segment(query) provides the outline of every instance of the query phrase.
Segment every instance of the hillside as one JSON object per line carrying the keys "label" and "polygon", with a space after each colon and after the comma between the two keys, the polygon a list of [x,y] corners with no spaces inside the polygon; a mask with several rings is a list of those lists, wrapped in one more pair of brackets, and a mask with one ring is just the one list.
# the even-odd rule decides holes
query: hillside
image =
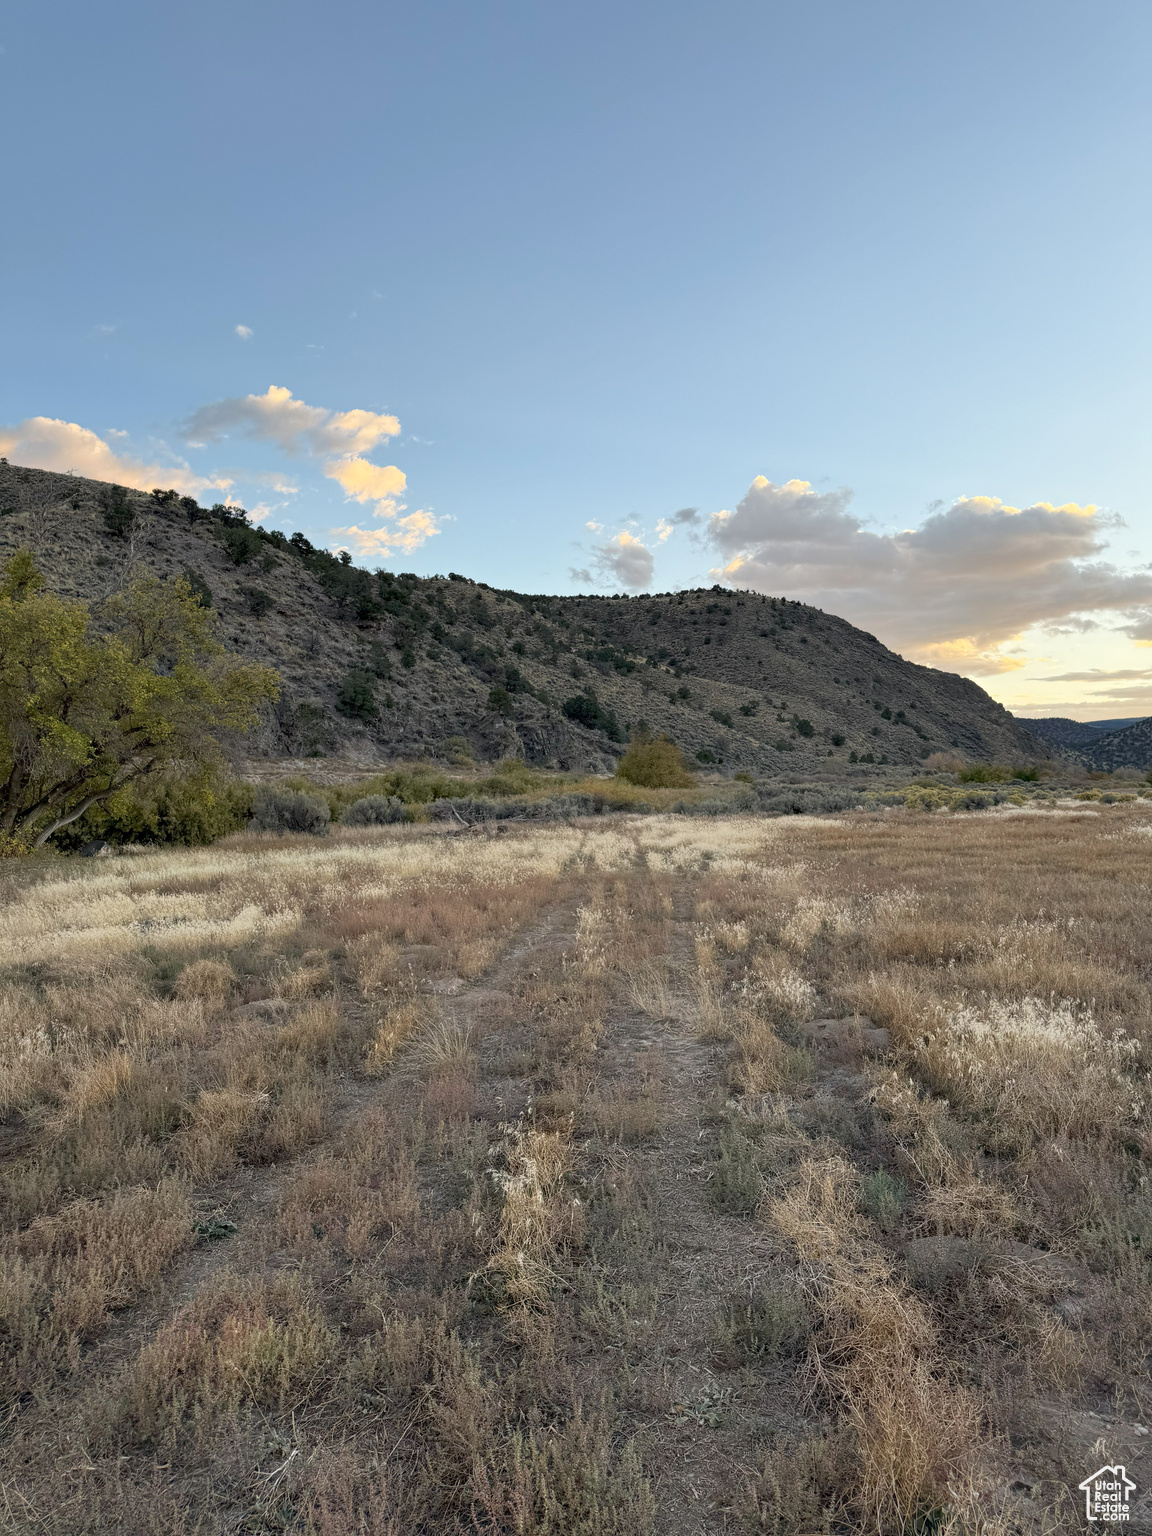
{"label": "hillside", "polygon": [[1110,721],[1080,722],[1060,717],[1049,717],[1022,722],[1039,739],[1062,751],[1070,753],[1091,768],[1109,771],[1122,767],[1142,768],[1152,764],[1152,717]]}
{"label": "hillside", "polygon": [[1041,740],[1061,749],[1075,752],[1098,739],[1101,733],[1094,723],[1078,721],[1063,717],[1045,717],[1022,721],[1030,732]]}
{"label": "hillside", "polygon": [[1125,728],[1104,734],[1101,738],[1082,747],[1079,754],[1092,768],[1110,771],[1123,767],[1143,768],[1152,766],[1152,718],[1144,718]]}
{"label": "hillside", "polygon": [[427,578],[362,571],[295,536],[265,532],[224,508],[207,510],[170,492],[156,496],[0,462],[0,558],[27,544],[54,591],[98,605],[132,575],[189,576],[218,614],[220,640],[246,657],[276,666],[284,681],[284,694],[254,750],[268,756],[338,753],[368,762],[403,756],[472,754],[484,760],[519,754],[538,765],[610,771],[629,731],[641,723],[670,736],[698,761],[764,773],[845,771],[852,759],[913,765],[934,750],[959,749],[974,758],[1007,761],[1034,758],[1044,750],[1027,729],[969,679],[907,662],[845,621],[799,603],[721,588],[635,597],[556,597],[500,591],[457,575]]}

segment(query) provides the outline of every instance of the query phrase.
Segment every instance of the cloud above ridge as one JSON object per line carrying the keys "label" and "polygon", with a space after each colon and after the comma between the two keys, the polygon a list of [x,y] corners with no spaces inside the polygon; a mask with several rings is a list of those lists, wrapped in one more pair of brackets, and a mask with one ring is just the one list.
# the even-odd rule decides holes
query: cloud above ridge
{"label": "cloud above ridge", "polygon": [[439,534],[441,530],[436,519],[428,511],[418,510],[403,516],[395,515],[395,521],[387,526],[375,529],[364,529],[355,525],[330,530],[333,534],[341,537],[341,541],[332,545],[335,550],[346,549],[363,557],[386,558],[397,552],[410,552],[421,546],[428,538]]}
{"label": "cloud above ridge", "polygon": [[726,562],[711,574],[734,585],[801,598],[881,635],[886,643],[926,664],[985,675],[1019,669],[1025,661],[1002,653],[1000,647],[1034,625],[1051,623],[1109,610],[1128,619],[1134,638],[1152,637],[1152,569],[1124,571],[1101,557],[1117,520],[1091,505],[1037,503],[1020,509],[990,497],[966,497],[926,517],[918,527],[891,534],[872,533],[850,509],[852,494],[847,488],[817,493],[807,481],[793,480],[777,485],[760,475],[733,511],[716,512],[708,521],[706,538]]}
{"label": "cloud above ridge", "polygon": [[[640,539],[625,531],[595,547],[591,567],[600,580],[618,584],[632,591],[640,591],[650,585],[654,569],[653,555]],[[588,572],[580,572],[579,576],[587,576]]]}
{"label": "cloud above ridge", "polygon": [[77,475],[145,491],[158,487],[196,496],[207,490],[226,490],[234,483],[229,477],[197,475],[184,461],[174,465],[151,462],[115,451],[104,438],[86,427],[60,419],[39,416],[25,419],[12,428],[0,428],[0,455],[32,468]]}
{"label": "cloud above ridge", "polygon": [[378,465],[365,456],[402,431],[397,416],[358,409],[341,412],[305,403],[283,386],[271,385],[264,394],[228,398],[200,408],[185,422],[184,433],[190,441],[209,442],[236,435],[272,443],[290,456],[322,459],[324,476],[339,483],[349,500],[372,505],[372,515],[389,525],[378,529],[363,529],[356,525],[329,530],[340,541],[332,546],[383,559],[396,552],[413,550],[441,530],[435,517],[425,508],[405,515],[406,474],[394,464]]}

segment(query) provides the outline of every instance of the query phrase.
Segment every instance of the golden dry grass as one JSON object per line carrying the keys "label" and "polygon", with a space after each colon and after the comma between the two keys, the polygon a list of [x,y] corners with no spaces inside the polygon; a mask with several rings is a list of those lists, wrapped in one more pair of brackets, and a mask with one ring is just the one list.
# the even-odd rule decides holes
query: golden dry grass
{"label": "golden dry grass", "polygon": [[[1152,1197],[1147,1192],[1152,852],[1139,808],[1117,804],[1090,815],[639,818],[470,838],[430,826],[337,831],[328,840],[239,838],[208,849],[5,872],[0,918],[0,1390],[8,1419],[0,1449],[0,1528],[81,1531],[517,1532],[540,1536],[695,1532],[698,1513],[736,1532],[1009,1532],[1016,1517],[992,1495],[1043,1458],[1029,1416],[1115,1402],[1118,1419],[1149,1414],[1144,1363],[1152,1343]],[[1079,1449],[1045,1454],[1039,1527],[1066,1524]],[[858,1023],[824,1056],[804,1032],[809,1019],[866,1014],[891,1034],[888,1052],[868,1057]],[[779,1403],[780,1428],[767,1431],[758,1404]]]}

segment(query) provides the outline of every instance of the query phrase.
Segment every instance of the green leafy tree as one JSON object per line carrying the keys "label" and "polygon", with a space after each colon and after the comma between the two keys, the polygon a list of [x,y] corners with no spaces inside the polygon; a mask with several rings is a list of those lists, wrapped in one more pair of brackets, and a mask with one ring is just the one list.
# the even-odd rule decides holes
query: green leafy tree
{"label": "green leafy tree", "polygon": [[631,743],[617,767],[616,776],[637,785],[653,788],[677,788],[690,786],[694,781],[679,747],[666,737],[655,738],[646,734]]}
{"label": "green leafy tree", "polygon": [[262,542],[256,530],[239,522],[234,522],[224,526],[221,530],[219,536],[228,557],[234,565],[241,566],[252,560],[261,552]]}
{"label": "green leafy tree", "polygon": [[190,773],[220,761],[220,735],[249,730],[258,720],[258,706],[278,695],[278,677],[270,668],[242,663],[215,642],[211,616],[182,577],[169,584],[152,577],[133,582],[126,592],[103,605],[106,633],[93,635],[88,607],[42,590],[42,579],[28,550],[21,550],[6,563],[0,583],[0,834],[14,844],[40,846],[95,805],[172,773]]}

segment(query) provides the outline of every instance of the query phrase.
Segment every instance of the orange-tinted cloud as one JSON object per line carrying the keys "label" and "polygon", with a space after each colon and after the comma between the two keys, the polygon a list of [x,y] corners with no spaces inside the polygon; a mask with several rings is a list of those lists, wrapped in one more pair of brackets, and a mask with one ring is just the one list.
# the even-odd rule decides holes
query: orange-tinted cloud
{"label": "orange-tinted cloud", "polygon": [[394,465],[378,466],[359,456],[350,456],[330,461],[325,467],[324,474],[339,483],[349,497],[363,504],[371,501],[392,503],[407,489],[406,475]]}
{"label": "orange-tinted cloud", "polygon": [[0,454],[28,467],[78,475],[146,491],[157,487],[194,495],[210,489],[227,489],[233,482],[228,478],[196,475],[186,464],[168,465],[147,462],[116,452],[96,433],[75,423],[41,416],[27,419],[10,429],[0,428]]}
{"label": "orange-tinted cloud", "polygon": [[364,557],[387,558],[398,551],[411,552],[440,531],[435,518],[422,509],[401,517],[397,516],[387,526],[369,530],[354,526],[330,530],[341,539],[330,547],[336,549],[347,549]]}

